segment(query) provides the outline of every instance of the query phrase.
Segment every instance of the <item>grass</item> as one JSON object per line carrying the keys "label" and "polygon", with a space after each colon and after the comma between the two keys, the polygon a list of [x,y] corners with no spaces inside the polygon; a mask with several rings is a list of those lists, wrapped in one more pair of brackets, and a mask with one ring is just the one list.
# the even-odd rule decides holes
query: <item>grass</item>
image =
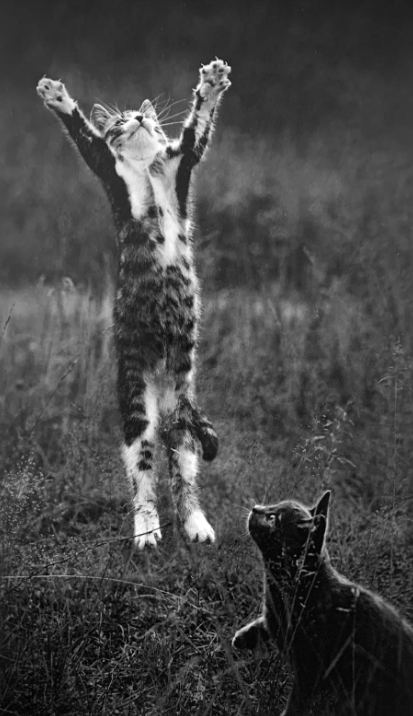
{"label": "grass", "polygon": [[[410,463],[412,436],[411,382],[413,366],[408,344],[386,335],[377,317],[335,282],[315,306],[281,292],[274,283],[259,290],[226,289],[205,298],[199,373],[199,401],[213,419],[222,441],[219,456],[212,464],[203,466],[200,481],[201,500],[218,533],[216,546],[186,545],[174,520],[166,478],[160,485],[160,511],[164,538],[158,549],[136,554],[132,549],[129,496],[119,455],[121,438],[114,391],[114,363],[111,330],[111,290],[98,298],[65,282],[52,290],[44,286],[4,292],[1,297],[0,398],[2,402],[0,460],[2,475],[0,490],[2,623],[0,629],[1,709],[9,714],[200,714],[267,714],[280,712],[289,692],[289,677],[277,652],[235,655],[230,644],[234,631],[260,609],[261,569],[256,550],[244,530],[249,505],[294,496],[310,504],[326,486],[334,490],[330,544],[334,564],[346,574],[381,592],[413,620],[412,531],[410,515],[413,484]],[[167,468],[161,455],[159,468],[164,477]]]}

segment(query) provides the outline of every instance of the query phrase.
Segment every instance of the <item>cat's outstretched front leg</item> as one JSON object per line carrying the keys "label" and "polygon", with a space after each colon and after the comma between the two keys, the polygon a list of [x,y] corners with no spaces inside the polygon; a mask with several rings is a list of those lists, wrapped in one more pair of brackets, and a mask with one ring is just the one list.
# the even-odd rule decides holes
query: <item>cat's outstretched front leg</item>
{"label": "cat's outstretched front leg", "polygon": [[217,106],[221,100],[223,94],[231,85],[228,75],[231,71],[231,67],[221,60],[217,59],[200,69],[200,80],[194,92],[195,97],[191,111],[185,122],[179,145],[180,151],[184,154],[190,154],[194,163],[202,158],[212,133]]}
{"label": "cat's outstretched front leg", "polygon": [[115,171],[115,160],[99,131],[89,122],[79,108],[76,101],[71,98],[62,82],[43,77],[37,85],[37,91],[48,109],[53,110],[65,127],[87,164],[102,181],[106,182]]}

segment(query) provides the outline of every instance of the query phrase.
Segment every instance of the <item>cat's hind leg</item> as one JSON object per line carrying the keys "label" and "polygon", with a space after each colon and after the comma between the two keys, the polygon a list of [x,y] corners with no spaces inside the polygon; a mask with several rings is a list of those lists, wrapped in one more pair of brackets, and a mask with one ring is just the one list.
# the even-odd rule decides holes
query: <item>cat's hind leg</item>
{"label": "cat's hind leg", "polygon": [[198,456],[195,447],[194,439],[188,428],[175,428],[168,434],[168,454],[172,493],[179,518],[190,541],[201,542],[215,542],[215,532],[207,520],[200,506],[197,493]]}
{"label": "cat's hind leg", "polygon": [[150,383],[136,381],[133,386],[134,390],[128,392],[127,407],[120,394],[120,406],[124,424],[125,441],[122,448],[122,455],[126,470],[132,490],[134,513],[134,537],[135,545],[142,550],[146,545],[155,545],[161,537],[159,518],[156,505],[157,500],[156,496],[157,476],[154,462],[158,421],[158,407],[157,392],[155,386]]}
{"label": "cat's hind leg", "polygon": [[210,462],[216,457],[218,450],[218,437],[212,424],[206,416],[202,413],[193,405],[191,405],[192,421],[192,431],[195,437],[200,441],[202,448],[202,456],[204,460]]}
{"label": "cat's hind leg", "polygon": [[215,542],[215,533],[205,516],[200,506],[197,491],[198,459],[192,427],[192,402],[183,395],[174,394],[173,401],[174,409],[169,415],[165,422],[164,440],[167,448],[172,495],[179,518],[190,541],[199,542]]}
{"label": "cat's hind leg", "polygon": [[183,422],[189,429],[193,437],[200,441],[202,449],[202,456],[205,461],[210,462],[216,457],[218,450],[218,437],[214,428],[210,420],[202,413],[197,409],[192,398],[191,401],[186,395],[182,394],[177,399],[174,395],[174,410],[169,416],[165,426],[169,425],[172,426],[178,421],[182,426]]}

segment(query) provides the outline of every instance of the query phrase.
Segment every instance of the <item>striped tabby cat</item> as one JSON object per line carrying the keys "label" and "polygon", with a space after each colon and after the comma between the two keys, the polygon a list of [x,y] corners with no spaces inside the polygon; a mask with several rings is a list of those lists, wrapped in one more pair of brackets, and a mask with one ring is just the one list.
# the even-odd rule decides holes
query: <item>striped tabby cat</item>
{"label": "striped tabby cat", "polygon": [[166,443],[175,506],[190,541],[214,541],[215,535],[199,504],[196,489],[198,461],[194,438],[201,442],[204,460],[213,460],[219,445],[210,421],[197,410],[194,400],[194,378],[200,304],[198,283],[194,268],[190,221],[189,190],[192,171],[204,155],[213,130],[216,111],[223,94],[231,84],[228,78],[231,68],[219,59],[200,69],[200,81],[194,92],[194,101],[179,139],[171,142],[165,134],[151,101],[145,100],[138,111],[113,112],[100,105],[94,105],[91,124],[84,116],[61,82],[43,78],[36,88],[46,106],[56,114],[88,165],[101,181],[106,191],[112,209],[119,249],[119,266],[114,310],[115,340],[118,364],[118,396],[124,436],[122,455],[133,493],[135,542],[139,548],[156,543],[161,535],[156,499],[155,449],[161,435]]}

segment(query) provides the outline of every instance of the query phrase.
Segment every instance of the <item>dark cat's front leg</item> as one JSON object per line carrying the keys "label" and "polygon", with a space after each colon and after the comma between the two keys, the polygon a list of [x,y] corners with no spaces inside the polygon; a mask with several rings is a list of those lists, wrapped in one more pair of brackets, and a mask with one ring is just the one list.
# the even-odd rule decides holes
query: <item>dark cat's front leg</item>
{"label": "dark cat's front leg", "polygon": [[270,637],[267,627],[265,617],[263,616],[251,622],[236,632],[232,642],[233,647],[240,649],[255,649],[260,645],[268,641]]}
{"label": "dark cat's front leg", "polygon": [[54,112],[63,124],[86,162],[92,170],[102,181],[107,183],[115,172],[115,160],[109,148],[97,129],[87,119],[78,107],[76,101],[72,99],[61,81],[54,81],[48,78],[43,78],[38,82],[37,91],[44,102],[46,107]]}

